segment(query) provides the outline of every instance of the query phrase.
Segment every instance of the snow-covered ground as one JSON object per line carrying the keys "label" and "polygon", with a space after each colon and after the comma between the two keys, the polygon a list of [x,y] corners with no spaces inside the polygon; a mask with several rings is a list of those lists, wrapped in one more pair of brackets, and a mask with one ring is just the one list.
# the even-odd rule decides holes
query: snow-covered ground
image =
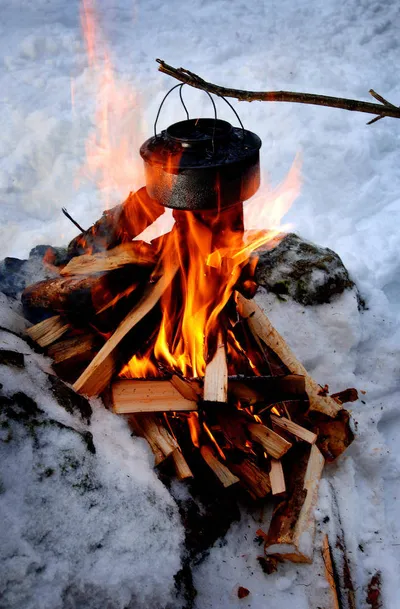
{"label": "snow-covered ground", "polygon": [[[399,62],[400,5],[397,0],[302,0],[254,0],[248,3],[237,0],[132,0],[98,0],[95,10],[119,80],[125,85],[127,107],[121,117],[117,105],[109,104],[112,133],[130,135],[123,161],[109,168],[100,193],[85,164],[85,145],[94,125],[99,72],[90,69],[80,27],[78,1],[0,0],[0,130],[0,256],[25,256],[38,243],[64,244],[77,232],[60,211],[64,205],[84,227],[99,217],[106,201],[116,202],[144,183],[137,148],[150,135],[158,105],[173,81],[157,72],[154,60],[158,56],[175,66],[183,66],[218,84],[261,90],[286,89],[365,99],[371,87],[395,104],[400,103]],[[400,608],[397,580],[400,561],[400,531],[397,495],[400,479],[400,415],[398,411],[400,352],[399,300],[400,190],[400,122],[387,118],[367,127],[369,116],[331,109],[289,104],[235,104],[246,127],[257,132],[263,140],[262,168],[272,186],[283,180],[298,152],[302,155],[302,185],[300,195],[285,219],[303,236],[335,250],[341,256],[366,302],[367,310],[359,314],[351,292],[331,304],[308,309],[261,295],[263,307],[317,379],[335,391],[351,385],[367,392],[352,410],[358,425],[358,440],[336,466],[328,468],[321,492],[320,518],[329,514],[333,493],[339,509],[356,586],[357,608],[365,607],[365,584],[375,570],[382,569],[385,608]],[[253,593],[239,604],[253,608],[314,607],[305,593],[314,571],[289,567],[268,578],[261,573],[244,538],[255,524],[245,520],[228,534],[227,545],[215,548],[195,573],[199,609],[235,606],[235,585],[245,585]],[[187,89],[183,95],[193,115],[210,113],[209,102],[203,93]],[[176,97],[170,96],[161,115],[160,128],[185,116]],[[110,149],[100,140],[94,150],[95,164],[109,158]],[[100,83],[103,103],[111,87],[110,81]],[[220,115],[230,121],[230,109],[219,103]]]}

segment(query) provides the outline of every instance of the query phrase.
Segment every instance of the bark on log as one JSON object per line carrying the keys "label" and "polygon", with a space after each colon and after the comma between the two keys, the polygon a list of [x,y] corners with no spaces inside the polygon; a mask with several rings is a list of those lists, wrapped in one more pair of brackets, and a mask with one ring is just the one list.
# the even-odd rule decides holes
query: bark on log
{"label": "bark on log", "polygon": [[342,407],[335,400],[328,396],[321,395],[321,387],[308,373],[304,367],[297,359],[285,341],[275,329],[269,320],[254,301],[247,300],[240,294],[236,292],[238,309],[242,317],[246,319],[253,334],[261,339],[267,346],[271,348],[292,373],[301,375],[305,377],[306,391],[308,395],[310,403],[310,411],[314,410],[322,412],[334,418]]}
{"label": "bark on log", "polygon": [[145,187],[134,193],[130,193],[127,199],[121,204],[104,212],[101,218],[91,227],[73,239],[68,246],[68,254],[70,258],[87,253],[93,254],[107,250],[125,242],[129,242],[151,224],[164,212],[165,208],[149,197]]}
{"label": "bark on log", "polygon": [[21,298],[25,315],[28,319],[35,320],[44,316],[48,316],[50,312],[63,313],[78,320],[91,318],[96,312],[93,300],[93,294],[99,294],[106,298],[110,288],[110,280],[106,273],[102,273],[89,276],[77,277],[58,277],[42,281],[27,287],[23,292]]}

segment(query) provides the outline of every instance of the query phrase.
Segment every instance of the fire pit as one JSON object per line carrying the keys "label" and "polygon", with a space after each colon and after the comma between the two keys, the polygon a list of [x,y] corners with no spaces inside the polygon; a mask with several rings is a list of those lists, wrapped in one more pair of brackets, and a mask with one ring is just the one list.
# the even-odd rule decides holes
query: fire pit
{"label": "fire pit", "polygon": [[[178,122],[145,142],[140,151],[146,170],[146,187],[131,195],[123,204],[107,212],[94,226],[77,237],[69,246],[71,260],[61,268],[59,277],[28,287],[22,296],[26,314],[32,321],[45,316],[27,332],[53,359],[58,375],[73,383],[76,391],[91,396],[101,395],[115,413],[125,416],[135,433],[146,438],[154,454],[156,466],[171,463],[179,479],[192,478],[192,463],[199,461],[212,472],[223,487],[241,487],[257,502],[271,493],[279,498],[268,534],[263,533],[267,556],[309,562],[312,558],[312,544],[303,541],[313,538],[318,485],[325,460],[333,461],[352,441],[348,414],[340,405],[354,396],[350,391],[332,396],[311,377],[252,299],[257,287],[253,278],[257,260],[251,253],[277,234],[264,231],[243,231],[243,202],[255,193],[259,185],[259,153],[261,142],[257,135],[214,118]],[[172,207],[175,223],[171,231],[148,244],[134,238],[163,213],[163,206]]]}

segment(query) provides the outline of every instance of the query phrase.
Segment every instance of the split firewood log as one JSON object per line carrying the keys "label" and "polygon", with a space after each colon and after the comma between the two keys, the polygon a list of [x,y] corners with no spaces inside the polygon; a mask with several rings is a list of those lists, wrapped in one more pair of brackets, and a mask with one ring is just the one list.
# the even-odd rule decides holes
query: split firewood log
{"label": "split firewood log", "polygon": [[206,367],[204,381],[204,401],[211,402],[226,403],[228,400],[227,394],[228,386],[228,371],[226,357],[226,350],[224,341],[221,332],[219,332],[217,340],[217,348],[211,360]]}
{"label": "split firewood log", "polygon": [[48,348],[47,353],[53,360],[56,365],[85,355],[89,353],[94,355],[94,351],[98,343],[99,338],[94,332],[86,331],[84,333],[80,333],[60,341],[54,343]]}
{"label": "split firewood log", "polygon": [[127,265],[132,265],[154,267],[156,262],[156,254],[152,247],[148,244],[142,241],[132,241],[120,245],[108,250],[94,254],[85,254],[72,258],[68,264],[61,270],[61,275],[65,276],[78,275],[87,275],[107,271],[111,271]]}
{"label": "split firewood log", "polygon": [[276,376],[228,377],[228,395],[232,398],[240,401],[241,404],[252,405],[259,404],[263,406],[292,398],[304,399],[308,398],[305,391],[305,381],[304,376],[297,375]]}
{"label": "split firewood log", "polygon": [[340,404],[331,397],[323,394],[323,391],[319,384],[310,376],[304,367],[298,360],[285,341],[282,337],[275,329],[267,317],[254,301],[250,301],[244,298],[241,294],[237,292],[237,303],[239,311],[242,317],[246,319],[253,334],[258,338],[262,340],[264,344],[271,348],[284,364],[285,364],[292,374],[298,374],[304,376],[306,388],[310,403],[310,410],[316,410],[322,412],[328,416],[335,417],[341,408]]}
{"label": "split firewood log", "polygon": [[193,411],[197,410],[197,402],[183,397],[170,380],[149,380],[127,379],[121,379],[112,383],[112,400],[114,413],[123,414],[145,412],[156,412]]}
{"label": "split firewood log", "polygon": [[270,471],[269,475],[270,479],[272,494],[277,495],[283,494],[286,490],[284,474],[283,468],[281,460],[271,458],[270,465]]}
{"label": "split firewood log", "polygon": [[238,477],[241,483],[255,500],[265,498],[271,491],[270,475],[255,464],[249,457],[237,463],[229,461],[228,466],[231,471]]}
{"label": "split firewood log", "polygon": [[256,423],[250,423],[248,426],[249,433],[253,441],[261,445],[265,452],[272,457],[279,460],[293,445],[275,432],[262,424]]}
{"label": "split firewood log", "polygon": [[141,299],[121,322],[115,331],[86,369],[74,384],[75,391],[91,396],[99,395],[106,388],[115,372],[118,361],[118,349],[121,342],[125,337],[153,308],[158,302],[165,291],[170,284],[177,272],[179,267],[178,263],[173,262],[156,283],[149,285]]}
{"label": "split firewood log", "polygon": [[315,531],[315,510],[317,505],[319,483],[324,465],[324,459],[317,446],[303,443],[298,443],[284,463],[286,478],[287,497],[278,503],[273,514],[266,540],[265,554],[294,562],[312,562],[313,546]]}
{"label": "split firewood log", "polygon": [[121,204],[104,212],[101,218],[91,227],[73,239],[68,246],[68,254],[70,258],[87,253],[92,254],[113,248],[121,243],[128,242],[138,235],[164,213],[165,208],[149,197],[146,188],[144,187],[134,193],[130,193],[127,199]]}
{"label": "split firewood log", "polygon": [[156,415],[152,413],[142,413],[144,414],[129,415],[128,422],[133,431],[138,435],[146,439],[155,456],[155,464],[156,466],[175,451],[179,447],[176,441],[169,432],[160,418]]}
{"label": "split firewood log", "polygon": [[239,482],[239,478],[236,476],[222,463],[219,461],[210,445],[203,445],[200,449],[200,453],[204,460],[214,473],[222,485],[226,488],[230,486]]}
{"label": "split firewood log", "polygon": [[46,347],[61,338],[70,328],[70,324],[60,316],[56,315],[42,321],[27,329],[26,332],[30,338],[36,342],[42,347]]}

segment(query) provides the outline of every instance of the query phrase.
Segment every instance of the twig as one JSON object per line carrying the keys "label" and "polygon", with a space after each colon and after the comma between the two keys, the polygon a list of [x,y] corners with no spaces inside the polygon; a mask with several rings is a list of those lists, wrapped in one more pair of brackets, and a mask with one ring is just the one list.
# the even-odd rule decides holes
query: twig
{"label": "twig", "polygon": [[77,221],[76,222],[64,207],[62,209],[63,214],[82,232],[85,232],[83,228],[81,227]]}
{"label": "twig", "polygon": [[155,60],[160,64],[159,71],[169,75],[183,83],[219,96],[236,98],[240,101],[267,101],[288,102],[308,104],[344,109],[349,111],[353,111],[374,114],[378,116],[367,124],[371,124],[385,117],[400,118],[400,107],[395,106],[371,89],[369,92],[374,98],[381,102],[381,105],[369,102],[329,96],[306,93],[283,91],[258,92],[227,88],[206,81],[197,75],[184,68],[175,68],[167,64],[161,59]]}

